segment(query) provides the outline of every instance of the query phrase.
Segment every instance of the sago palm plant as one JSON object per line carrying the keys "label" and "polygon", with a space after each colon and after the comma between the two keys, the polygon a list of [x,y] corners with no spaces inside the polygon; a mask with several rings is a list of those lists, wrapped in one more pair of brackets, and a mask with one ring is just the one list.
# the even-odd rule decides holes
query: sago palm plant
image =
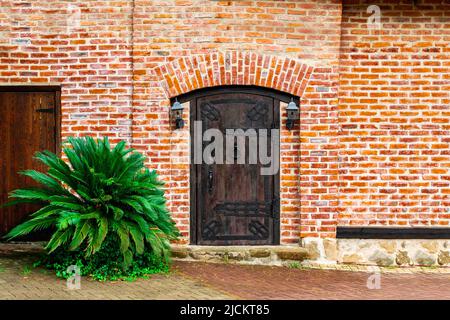
{"label": "sago palm plant", "polygon": [[159,181],[155,171],[151,171],[144,166],[144,156],[132,149],[127,149],[124,141],[111,148],[107,138],[96,140],[90,137],[84,138],[69,138],[63,150],[68,160],[68,164],[52,152],[46,151],[37,153],[34,157],[48,166],[48,172],[44,173],[29,169],[20,173],[40,183],[41,187],[14,190],[9,194],[13,200],[9,204],[24,203],[38,203],[43,205],[40,210],[34,212],[29,220],[14,228],[5,236],[10,239],[43,229],[53,228],[54,232],[46,247],[49,254],[58,248],[71,251],[83,250],[86,257],[92,256],[101,249],[105,239],[117,239],[124,266],[130,265],[136,255],[141,255],[147,250],[152,250],[156,254],[167,258],[170,249],[169,241],[178,237],[178,231],[166,208],[164,194],[161,188],[163,183]]}

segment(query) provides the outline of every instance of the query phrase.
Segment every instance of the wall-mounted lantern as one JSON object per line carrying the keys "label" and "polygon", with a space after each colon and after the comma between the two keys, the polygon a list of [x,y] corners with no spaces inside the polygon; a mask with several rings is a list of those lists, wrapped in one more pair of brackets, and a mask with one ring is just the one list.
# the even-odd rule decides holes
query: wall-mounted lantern
{"label": "wall-mounted lantern", "polygon": [[291,98],[291,103],[290,101],[286,109],[287,113],[287,121],[286,126],[288,130],[292,130],[292,129],[294,126],[299,117],[299,109],[295,102],[294,103],[293,98]]}
{"label": "wall-mounted lantern", "polygon": [[183,115],[183,107],[181,103],[176,99],[174,103],[171,107],[171,118],[174,119],[175,119],[175,128],[178,129],[183,128],[184,126],[184,121],[182,117]]}

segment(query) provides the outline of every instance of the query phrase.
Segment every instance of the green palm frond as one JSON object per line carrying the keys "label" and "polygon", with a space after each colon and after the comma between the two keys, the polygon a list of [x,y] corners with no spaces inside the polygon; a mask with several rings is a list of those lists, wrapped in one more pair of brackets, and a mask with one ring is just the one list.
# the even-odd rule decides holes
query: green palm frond
{"label": "green palm frond", "polygon": [[108,220],[106,216],[102,216],[97,220],[98,226],[98,228],[95,237],[90,245],[91,245],[92,250],[91,248],[93,254],[94,253],[101,249],[101,246],[107,235],[108,231]]}
{"label": "green palm frond", "polygon": [[30,170],[20,172],[39,183],[42,187],[13,190],[10,194],[11,201],[7,204],[13,205],[21,203],[37,203],[45,205],[31,215],[31,219],[11,230],[6,237],[11,239],[39,230],[52,228],[56,230],[47,245],[49,254],[58,248],[69,250],[83,250],[88,257],[101,250],[106,238],[112,235],[112,239],[117,239],[117,247],[123,258],[124,266],[130,265],[136,255],[140,255],[149,250],[161,256],[167,257],[170,249],[169,241],[177,238],[179,233],[166,207],[166,201],[162,187],[164,183],[160,181],[156,172],[145,167],[145,156],[127,147],[124,140],[111,147],[108,138],[96,140],[90,137],[80,138],[69,137],[63,148],[67,163],[50,151],[37,152],[35,158],[49,167],[46,173]]}
{"label": "green palm frond", "polygon": [[144,251],[145,246],[144,239],[144,235],[136,224],[129,222],[127,222],[127,227],[132,238],[135,246],[136,253],[141,255]]}
{"label": "green palm frond", "polygon": [[72,229],[63,229],[65,230],[58,229],[53,235],[47,245],[46,248],[50,254],[51,253],[59,247],[63,245],[68,242],[73,231]]}
{"label": "green palm frond", "polygon": [[63,211],[59,214],[59,218],[57,220],[57,224],[56,224],[58,229],[63,230],[67,229],[68,227],[73,225],[77,225],[80,220],[81,215],[77,212],[71,211]]}
{"label": "green palm frond", "polygon": [[88,220],[79,221],[81,222],[76,225],[75,233],[72,236],[72,240],[70,244],[69,249],[71,251],[78,249],[78,248],[83,242],[86,238],[89,230],[92,226],[90,226],[90,222]]}
{"label": "green palm frond", "polygon": [[24,171],[20,171],[19,174],[30,177],[31,178],[35,181],[52,190],[58,192],[65,193],[66,189],[64,189],[58,181],[50,177],[44,173],[34,170],[26,170]]}
{"label": "green palm frond", "polygon": [[18,189],[11,192],[10,191],[9,197],[19,199],[35,201],[48,202],[50,197],[52,196],[52,192],[46,189],[32,188],[25,188],[23,189]]}
{"label": "green palm frond", "polygon": [[129,230],[126,225],[123,221],[119,222],[115,222],[113,223],[113,227],[115,230],[120,240],[120,249],[121,253],[125,255],[126,251],[128,251],[130,246]]}
{"label": "green palm frond", "polygon": [[47,217],[43,218],[39,217],[36,217],[21,224],[13,228],[4,238],[11,239],[28,234],[32,232],[46,229],[50,227],[56,223],[56,219],[53,217]]}
{"label": "green palm frond", "polygon": [[30,215],[32,217],[36,217],[43,218],[60,213],[64,209],[60,207],[52,205],[48,205],[43,207],[42,208],[35,212]]}

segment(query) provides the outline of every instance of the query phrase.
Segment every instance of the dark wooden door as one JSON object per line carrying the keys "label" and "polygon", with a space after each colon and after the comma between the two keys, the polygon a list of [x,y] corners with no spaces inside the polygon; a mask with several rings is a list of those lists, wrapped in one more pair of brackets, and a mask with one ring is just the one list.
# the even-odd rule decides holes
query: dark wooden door
{"label": "dark wooden door", "polygon": [[[21,170],[31,169],[46,171],[46,167],[32,157],[36,152],[46,150],[57,152],[57,115],[56,111],[59,106],[59,93],[55,91],[43,91],[39,92],[25,91],[7,91],[4,87],[0,93],[1,126],[0,131],[0,162],[1,166],[0,193],[0,203],[4,204],[8,199],[8,192],[18,188],[34,186],[36,184],[31,179],[18,174]],[[38,205],[21,204],[9,207],[0,208],[0,235],[3,235],[13,227],[25,220],[28,215],[38,209]],[[27,238],[29,239],[42,238],[43,234]]]}
{"label": "dark wooden door", "polygon": [[[192,204],[193,224],[194,242],[203,245],[264,245],[277,244],[279,240],[279,176],[278,171],[273,175],[261,175],[261,169],[262,165],[258,158],[256,163],[251,163],[249,155],[250,137],[245,137],[245,148],[238,148],[237,139],[230,135],[226,136],[226,129],[241,129],[248,133],[247,129],[255,129],[257,135],[261,129],[271,130],[279,128],[279,102],[272,97],[251,92],[234,92],[224,91],[216,94],[201,96],[192,100],[191,105],[192,111],[191,120],[201,121],[203,134],[206,130],[214,128],[223,133],[224,163],[226,159],[226,139],[232,139],[234,164],[208,164],[204,163],[192,165],[192,195],[194,199]],[[238,165],[237,152],[245,152],[245,162]],[[270,154],[270,136],[267,140],[267,146]],[[203,142],[203,151],[206,146],[211,142]],[[196,138],[192,135],[191,141]],[[192,122],[191,127],[194,135]]]}

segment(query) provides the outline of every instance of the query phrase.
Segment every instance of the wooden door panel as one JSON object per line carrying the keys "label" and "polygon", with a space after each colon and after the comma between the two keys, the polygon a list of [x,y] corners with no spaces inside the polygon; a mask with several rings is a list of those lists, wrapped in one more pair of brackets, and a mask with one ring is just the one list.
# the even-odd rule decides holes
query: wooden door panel
{"label": "wooden door panel", "polygon": [[[207,164],[195,165],[194,176],[194,183],[196,190],[196,196],[194,209],[197,239],[197,244],[214,245],[251,245],[276,244],[278,237],[278,212],[276,202],[278,195],[278,174],[272,175],[261,175],[260,170],[262,166],[259,161],[255,164],[249,163],[249,138],[245,137],[245,149],[238,152],[245,152],[245,163],[223,164]],[[271,97],[248,93],[237,92],[223,94],[211,95],[197,98],[193,104],[194,119],[202,122],[202,131],[213,128],[222,132],[225,138],[226,129],[254,129],[256,133],[263,128],[268,130],[279,127],[279,113],[275,107],[275,99]],[[210,143],[206,142],[203,147]]]}
{"label": "wooden door panel", "polygon": [[[45,166],[33,158],[35,152],[44,150],[57,151],[56,124],[57,94],[53,92],[12,92],[0,92],[0,109],[3,116],[0,131],[1,142],[0,147],[1,178],[0,187],[0,203],[4,204],[8,199],[8,193],[13,190],[19,188],[34,186],[36,182],[17,173],[22,170],[33,169],[41,171],[47,170]],[[28,215],[38,209],[37,205],[22,204],[10,207],[0,208],[0,235],[4,234],[12,228],[25,220]],[[35,236],[28,239],[35,239]]]}

